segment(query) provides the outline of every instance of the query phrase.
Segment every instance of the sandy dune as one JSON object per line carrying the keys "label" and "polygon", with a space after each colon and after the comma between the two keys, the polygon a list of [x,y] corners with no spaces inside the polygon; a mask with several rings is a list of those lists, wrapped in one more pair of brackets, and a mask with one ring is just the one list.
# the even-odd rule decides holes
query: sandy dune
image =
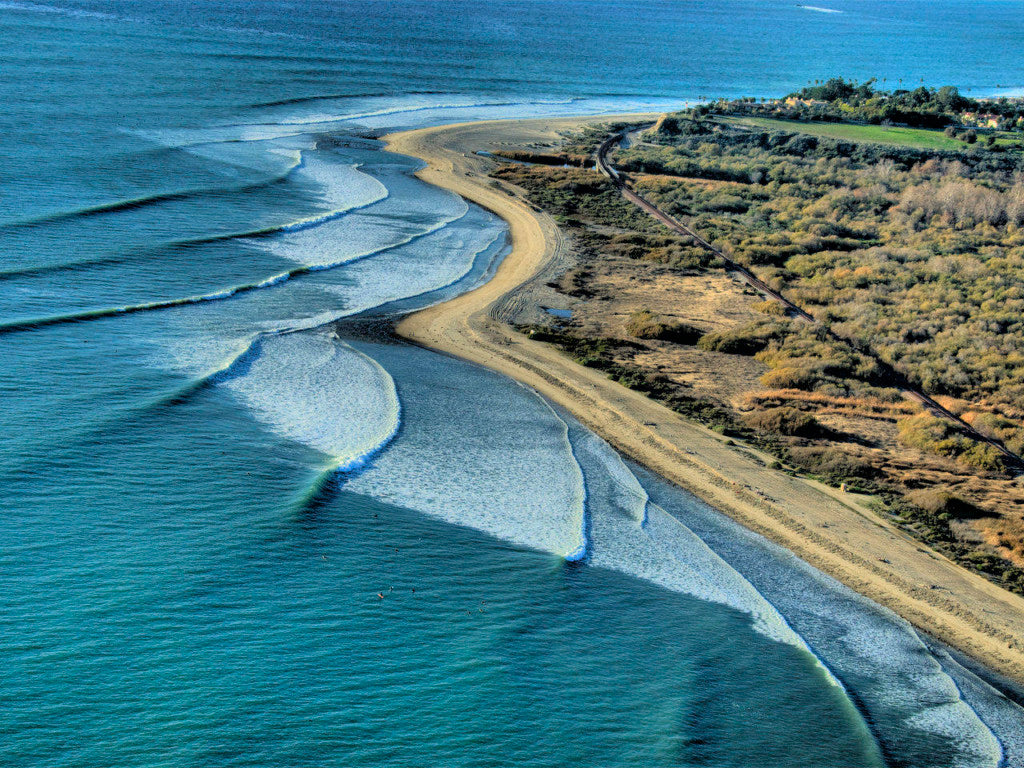
{"label": "sandy dune", "polygon": [[461,124],[394,134],[385,138],[391,151],[418,157],[428,164],[418,174],[421,179],[455,192],[503,217],[510,226],[513,248],[492,281],[474,291],[401,320],[397,333],[422,345],[482,364],[523,382],[559,404],[625,454],[686,489],[753,530],[758,531],[859,592],[888,607],[922,629],[1019,682],[1024,682],[1024,599],[1007,592],[932,551],[859,504],[859,498],[766,468],[771,458],[742,447],[725,445],[725,438],[688,421],[663,406],[606,378],[602,373],[579,365],[551,346],[526,339],[492,316],[508,294],[530,279],[564,246],[555,222],[486,178],[491,161],[474,153],[547,142],[572,125],[600,122],[593,117]]}

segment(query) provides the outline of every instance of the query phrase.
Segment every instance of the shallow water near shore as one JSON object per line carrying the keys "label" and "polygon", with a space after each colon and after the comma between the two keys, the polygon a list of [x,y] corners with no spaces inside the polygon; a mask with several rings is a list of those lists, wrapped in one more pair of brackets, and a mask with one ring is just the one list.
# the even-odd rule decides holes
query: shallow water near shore
{"label": "shallow water near shore", "polygon": [[829,12],[783,3],[539,3],[514,16],[510,4],[358,3],[322,5],[140,2],[0,3],[6,48],[0,191],[0,582],[0,761],[6,765],[736,765],[1020,765],[1023,711],[901,621],[615,454],[604,442],[526,388],[493,373],[366,331],[367,321],[454,297],[489,278],[508,249],[506,226],[488,212],[411,177],[418,161],[383,152],[372,136],[389,129],[479,119],[664,109],[703,95],[771,94],[828,74],[918,78],[992,93],[1022,54],[1011,45],[999,61],[930,55],[935,39],[969,50],[1000,46],[1022,32],[1018,3],[983,3],[968,19],[956,3],[906,4],[896,21],[882,4],[839,3]]}

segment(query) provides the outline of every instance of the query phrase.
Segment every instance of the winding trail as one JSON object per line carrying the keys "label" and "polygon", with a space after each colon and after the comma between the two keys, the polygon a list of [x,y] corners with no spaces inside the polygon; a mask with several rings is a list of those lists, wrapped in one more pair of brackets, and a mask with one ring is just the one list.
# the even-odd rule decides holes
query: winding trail
{"label": "winding trail", "polygon": [[1008,449],[1004,444],[979,432],[971,425],[936,401],[933,397],[913,386],[908,379],[868,346],[838,334],[815,318],[812,314],[788,299],[761,280],[751,271],[728,256],[685,224],[660,209],[628,186],[625,177],[617,171],[608,159],[608,152],[623,140],[625,133],[619,132],[611,135],[601,143],[595,153],[596,169],[609,178],[625,199],[633,203],[671,230],[689,238],[721,260],[727,270],[738,275],[742,281],[760,293],[782,304],[791,315],[816,326],[826,337],[849,347],[873,360],[882,372],[884,383],[899,389],[911,398],[919,402],[934,414],[948,420],[975,439],[996,449],[1019,469],[1024,469],[1024,458]]}

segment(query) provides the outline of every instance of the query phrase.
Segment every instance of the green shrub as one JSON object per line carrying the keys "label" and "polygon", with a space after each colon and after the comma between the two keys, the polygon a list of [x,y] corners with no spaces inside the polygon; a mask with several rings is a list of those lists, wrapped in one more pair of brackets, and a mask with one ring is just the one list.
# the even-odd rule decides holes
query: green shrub
{"label": "green shrub", "polygon": [[658,317],[648,310],[642,310],[633,313],[627,322],[626,331],[636,338],[664,340],[682,344],[694,344],[701,338],[701,331],[685,323],[669,321],[665,321]]}
{"label": "green shrub", "polygon": [[746,425],[758,432],[791,436],[814,437],[820,436],[823,432],[822,427],[813,416],[789,407],[779,407],[751,413],[743,417]]}
{"label": "green shrub", "polygon": [[787,452],[789,461],[799,467],[824,478],[829,482],[837,486],[852,479],[870,480],[878,476],[879,470],[866,460],[833,447],[798,446],[789,448]]}
{"label": "green shrub", "polygon": [[968,519],[984,516],[984,512],[973,505],[956,496],[944,488],[924,488],[910,492],[906,498],[910,503],[929,514],[941,516],[945,519]]}
{"label": "green shrub", "polygon": [[927,413],[922,413],[897,422],[900,440],[906,444],[931,453],[956,459],[969,466],[986,471],[1003,471],[1006,467],[1003,454],[993,446],[968,436],[960,429],[947,420]]}
{"label": "green shrub", "polygon": [[751,356],[767,348],[770,342],[781,337],[782,333],[781,327],[774,323],[764,322],[750,324],[742,327],[711,332],[701,337],[698,346],[704,350]]}
{"label": "green shrub", "polygon": [[771,299],[759,303],[755,305],[755,309],[765,314],[776,317],[780,317],[785,316],[787,312],[786,308],[781,302]]}
{"label": "green shrub", "polygon": [[770,389],[788,389],[813,390],[822,379],[815,369],[807,367],[786,366],[767,371],[760,378],[761,384]]}

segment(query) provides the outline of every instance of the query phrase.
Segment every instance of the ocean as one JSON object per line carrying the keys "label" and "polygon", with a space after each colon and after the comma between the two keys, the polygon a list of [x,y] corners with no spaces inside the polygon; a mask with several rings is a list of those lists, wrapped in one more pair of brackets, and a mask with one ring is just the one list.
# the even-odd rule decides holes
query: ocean
{"label": "ocean", "polygon": [[772,0],[686,2],[337,0],[333,2],[90,0],[60,3],[1,0],[0,5],[0,510],[0,764],[14,766],[943,766],[1024,765],[1024,710],[991,687],[968,663],[907,624],[616,453],[567,414],[509,378],[373,333],[376,321],[450,298],[487,280],[508,250],[507,228],[494,215],[412,177],[418,161],[382,151],[382,132],[465,120],[669,109],[702,97],[777,95],[833,74],[914,86],[953,83],[970,95],[1013,93],[1024,85],[1024,2],[838,0],[816,8]]}

